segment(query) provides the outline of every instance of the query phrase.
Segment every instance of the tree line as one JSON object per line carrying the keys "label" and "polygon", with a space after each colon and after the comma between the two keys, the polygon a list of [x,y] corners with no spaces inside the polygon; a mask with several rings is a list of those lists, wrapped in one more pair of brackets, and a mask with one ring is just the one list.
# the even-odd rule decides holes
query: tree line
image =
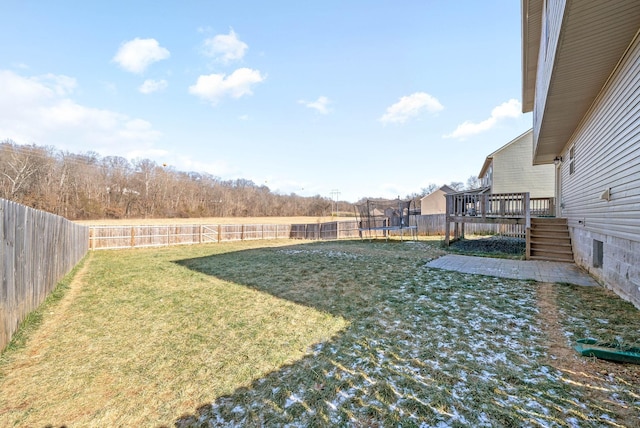
{"label": "tree line", "polygon": [[[147,159],[130,161],[120,156],[101,156],[96,153],[75,154],[37,145],[19,145],[10,140],[0,141],[0,197],[62,216],[71,220],[113,218],[235,217],[248,216],[327,216],[332,214],[332,200],[322,196],[304,197],[294,194],[283,195],[273,192],[267,187],[245,179],[223,180],[210,174],[194,172],[182,172]],[[340,211],[354,210],[349,203],[340,201]]]}
{"label": "tree line", "polygon": [[[294,216],[331,216],[339,206],[341,213],[354,213],[354,204],[344,201],[336,201],[320,195],[305,197],[294,194],[280,194],[246,179],[224,180],[207,173],[177,171],[172,166],[160,165],[148,159],[130,161],[120,156],[101,156],[94,152],[76,154],[57,150],[51,147],[34,145],[20,145],[9,139],[0,142],[0,197],[34,208],[60,215],[71,220],[115,218],[165,218]],[[440,187],[433,183],[418,192],[408,195],[404,199],[414,199],[419,209],[419,199]],[[449,185],[459,191],[465,187],[462,182],[453,182]],[[478,179],[470,176],[466,188],[472,188]]]}

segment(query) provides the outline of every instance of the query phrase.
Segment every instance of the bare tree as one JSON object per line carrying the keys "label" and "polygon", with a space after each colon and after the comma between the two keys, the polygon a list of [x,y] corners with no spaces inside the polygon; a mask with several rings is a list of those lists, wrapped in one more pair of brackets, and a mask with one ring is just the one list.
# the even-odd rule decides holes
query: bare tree
{"label": "bare tree", "polygon": [[[261,216],[288,216],[299,215],[322,216],[330,212],[331,200],[322,196],[304,197],[295,194],[285,195],[274,193],[265,185],[259,186],[247,179],[223,180],[210,174],[193,172],[185,173],[147,159],[130,162],[124,158],[115,156],[101,157],[95,153],[76,154],[56,151],[52,148],[18,145],[11,140],[0,142],[0,196],[32,207],[49,211],[73,219],[150,217]],[[349,202],[341,201],[340,205],[350,212]]]}
{"label": "bare tree", "polygon": [[3,141],[3,146],[0,167],[0,174],[2,177],[2,184],[0,187],[2,190],[2,196],[7,199],[17,199],[28,192],[30,185],[34,183],[33,177],[36,173],[38,169],[38,155],[34,152],[38,149],[34,146],[18,146],[12,140]]}
{"label": "bare tree", "polygon": [[460,191],[464,189],[464,185],[462,182],[458,182],[452,181],[448,186],[457,191]]}
{"label": "bare tree", "polygon": [[481,184],[480,181],[477,176],[473,175],[467,179],[466,184],[466,190],[473,190],[481,188]]}
{"label": "bare tree", "polygon": [[422,195],[423,196],[429,195],[439,188],[439,186],[434,183],[431,183],[421,189]]}

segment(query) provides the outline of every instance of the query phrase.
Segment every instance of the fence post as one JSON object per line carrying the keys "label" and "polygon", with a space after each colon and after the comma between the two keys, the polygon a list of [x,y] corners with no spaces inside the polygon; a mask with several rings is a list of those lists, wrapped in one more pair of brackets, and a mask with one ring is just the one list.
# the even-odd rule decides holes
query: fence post
{"label": "fence post", "polygon": [[135,247],[135,229],[132,225],[131,230],[130,243],[132,248]]}
{"label": "fence post", "polygon": [[221,226],[222,225],[218,224],[218,229],[217,238],[219,244],[221,241]]}
{"label": "fence post", "polygon": [[481,208],[480,206],[481,212],[481,216],[483,219],[486,218],[487,198],[487,196],[483,194],[481,195],[480,196],[480,200]]}

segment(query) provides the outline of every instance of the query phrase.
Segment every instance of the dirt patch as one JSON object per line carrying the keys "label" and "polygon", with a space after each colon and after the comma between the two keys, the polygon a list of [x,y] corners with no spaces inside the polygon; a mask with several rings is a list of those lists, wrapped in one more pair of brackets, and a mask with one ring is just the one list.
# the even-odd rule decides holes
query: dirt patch
{"label": "dirt patch", "polygon": [[[616,385],[640,385],[640,365],[616,363],[594,358],[582,357],[571,347],[564,335],[562,326],[560,322],[561,318],[557,305],[557,296],[556,287],[561,285],[548,283],[541,283],[537,291],[537,302],[540,312],[541,326],[548,340],[548,355],[546,363],[560,371],[565,375],[565,382],[583,388],[588,396],[595,401],[600,402],[604,408],[608,409],[620,417],[624,421],[636,421],[631,426],[637,426],[636,423],[640,423],[640,406],[627,406],[616,399]],[[640,397],[636,397],[636,403],[640,402]]]}
{"label": "dirt patch", "polygon": [[41,352],[43,345],[54,332],[57,327],[63,322],[65,316],[67,315],[69,306],[73,303],[82,289],[83,281],[90,265],[93,253],[89,252],[87,259],[69,284],[69,288],[62,299],[49,314],[45,319],[42,325],[33,335],[28,346],[30,350],[27,354],[30,358],[36,356]]}

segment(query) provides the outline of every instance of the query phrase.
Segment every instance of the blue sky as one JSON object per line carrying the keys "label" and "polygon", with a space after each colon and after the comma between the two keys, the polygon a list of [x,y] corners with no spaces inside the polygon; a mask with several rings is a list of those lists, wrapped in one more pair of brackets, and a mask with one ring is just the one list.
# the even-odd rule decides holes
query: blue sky
{"label": "blue sky", "polygon": [[477,175],[486,156],[531,127],[531,114],[521,114],[520,2],[511,0],[461,1],[242,1],[66,1],[0,0],[3,28],[0,34],[0,140],[11,139],[19,143],[44,145],[76,153],[94,151],[103,156],[116,155],[132,159],[150,159],[180,171],[207,172],[223,179],[246,178],[277,192],[330,197],[333,190],[339,190],[341,200],[355,201],[362,197],[403,197],[433,183],[440,185]]}

